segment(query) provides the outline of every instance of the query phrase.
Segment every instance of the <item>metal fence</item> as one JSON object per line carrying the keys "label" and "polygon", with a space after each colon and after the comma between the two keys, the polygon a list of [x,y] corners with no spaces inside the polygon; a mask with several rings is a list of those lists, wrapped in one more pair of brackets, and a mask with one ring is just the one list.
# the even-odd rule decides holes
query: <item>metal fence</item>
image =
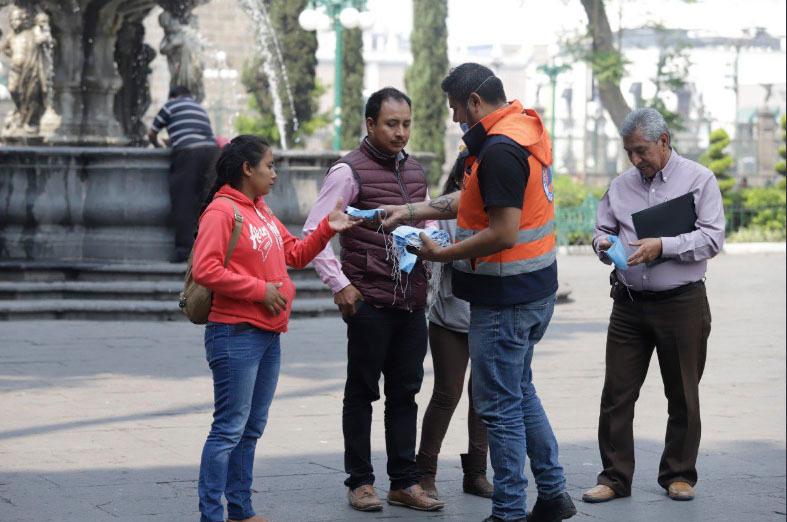
{"label": "metal fence", "polygon": [[[748,238],[742,240],[765,241],[783,240],[787,226],[787,208],[783,205],[771,205],[752,208],[736,205],[725,209],[726,227],[726,232],[728,236],[736,232],[753,232]],[[595,226],[598,199],[593,196],[588,196],[580,205],[569,207],[556,206],[555,213],[557,236],[557,242],[559,246],[573,245],[590,245],[592,240]]]}

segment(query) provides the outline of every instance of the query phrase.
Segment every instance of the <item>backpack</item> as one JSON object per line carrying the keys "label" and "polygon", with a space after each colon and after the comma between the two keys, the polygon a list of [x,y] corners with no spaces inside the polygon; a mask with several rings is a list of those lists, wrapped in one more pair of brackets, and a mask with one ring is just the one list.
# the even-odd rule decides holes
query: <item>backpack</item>
{"label": "backpack", "polygon": [[[193,247],[187,262],[184,286],[179,298],[179,307],[191,322],[198,325],[207,324],[212,302],[212,291],[209,289],[196,283],[193,278],[192,273],[192,261],[194,250]],[[234,203],[231,202],[234,212],[234,228],[227,249],[224,261],[224,267],[227,267],[240,236],[243,221],[243,217]]]}

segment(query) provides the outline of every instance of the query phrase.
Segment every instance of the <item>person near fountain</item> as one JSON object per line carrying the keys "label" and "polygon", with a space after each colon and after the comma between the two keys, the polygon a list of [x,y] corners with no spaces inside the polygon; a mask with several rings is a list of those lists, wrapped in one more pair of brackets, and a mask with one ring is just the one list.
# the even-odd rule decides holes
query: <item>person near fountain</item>
{"label": "person near fountain", "polygon": [[[425,316],[427,281],[423,263],[418,263],[409,276],[398,284],[392,276],[392,256],[387,256],[386,235],[373,228],[357,227],[341,234],[341,261],[337,260],[329,246],[315,259],[314,266],[322,281],[332,289],[335,301],[347,325],[348,359],[342,418],[349,504],[359,511],[380,511],[382,504],[375,490],[370,444],[373,401],[379,400],[379,378],[384,375],[387,469],[390,481],[388,503],[428,511],[443,509],[444,503],[428,496],[420,486],[415,458],[417,411],[415,399],[423,380],[423,363],[427,348],[427,330]],[[365,108],[367,134],[358,148],[341,158],[329,169],[322,188],[304,226],[304,233],[313,233],[338,197],[359,209],[372,209],[384,204],[408,204],[427,199],[427,184],[423,168],[403,150],[410,136],[411,101],[404,93],[389,87],[371,94]],[[413,226],[424,227],[425,221],[410,221]]]}
{"label": "person near fountain", "polygon": [[[438,284],[432,295],[428,315],[429,344],[434,368],[434,388],[422,422],[420,445],[416,458],[420,475],[420,485],[431,498],[439,498],[435,482],[439,453],[451,419],[462,394],[469,358],[468,335],[470,320],[470,305],[452,294],[452,263],[444,263],[434,270],[432,276],[437,278]],[[492,496],[492,487],[486,477],[488,443],[486,428],[474,409],[471,377],[468,387],[468,453],[460,455],[464,474],[463,492],[487,498]],[[460,189],[469,155],[468,150],[464,148],[459,154],[443,188],[443,195],[452,193]],[[456,220],[439,220],[439,228],[448,233],[452,243],[456,235]]]}
{"label": "person near fountain", "polygon": [[[264,522],[265,518],[256,515],[251,503],[251,491],[256,443],[265,428],[279,373],[280,363],[280,335],[286,331],[295,289],[286,267],[303,268],[322,250],[335,233],[346,231],[360,221],[345,214],[342,199],[335,200],[331,210],[308,237],[300,241],[274,216],[264,199],[276,182],[272,150],[266,142],[254,136],[243,135],[235,138],[223,149],[216,166],[217,176],[200,219],[192,266],[194,280],[213,291],[211,309],[204,335],[207,360],[213,375],[214,405],[213,422],[202,453],[198,486],[200,522],[224,522],[222,495],[226,497],[230,522]],[[237,213],[243,217],[242,233],[227,265],[225,259]]]}
{"label": "person near fountain", "polygon": [[188,88],[179,85],[170,91],[168,100],[159,111],[148,132],[148,137],[153,146],[160,147],[158,133],[166,127],[172,151],[169,182],[172,218],[175,230],[175,251],[174,262],[183,262],[187,260],[194,242],[194,231],[200,204],[203,197],[219,151],[207,112],[194,98]]}

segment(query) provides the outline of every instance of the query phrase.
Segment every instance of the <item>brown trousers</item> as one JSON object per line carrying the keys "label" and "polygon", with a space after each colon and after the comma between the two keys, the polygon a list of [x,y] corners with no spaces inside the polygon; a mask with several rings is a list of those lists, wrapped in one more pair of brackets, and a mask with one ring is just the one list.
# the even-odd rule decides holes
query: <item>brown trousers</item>
{"label": "brown trousers", "polygon": [[697,480],[696,464],[701,434],[700,409],[698,388],[706,360],[707,341],[711,327],[711,317],[704,284],[700,283],[667,298],[635,294],[633,300],[624,289],[613,290],[614,302],[607,335],[605,381],[601,400],[598,435],[603,470],[598,477],[598,483],[609,486],[620,496],[630,496],[635,464],[633,433],[634,406],[646,376],[654,346],[657,354],[668,405],[668,417],[664,449],[659,468],[658,483],[666,489],[674,481],[684,481],[694,486]]}
{"label": "brown trousers", "polygon": [[[429,321],[429,338],[435,376],[433,393],[423,419],[419,455],[437,458],[451,419],[462,393],[469,357],[468,334],[452,331]],[[468,416],[469,454],[483,455],[485,461],[487,452],[487,438],[486,427],[477,415],[473,405],[471,382],[471,378],[468,384],[469,409]]]}

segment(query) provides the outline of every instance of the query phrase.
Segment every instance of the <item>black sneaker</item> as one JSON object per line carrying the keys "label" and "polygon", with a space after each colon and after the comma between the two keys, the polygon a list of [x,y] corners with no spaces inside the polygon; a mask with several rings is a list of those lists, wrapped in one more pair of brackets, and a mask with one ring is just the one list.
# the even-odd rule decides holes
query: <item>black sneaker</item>
{"label": "black sneaker", "polygon": [[553,499],[545,500],[539,497],[536,502],[532,510],[527,516],[527,522],[559,522],[563,520],[568,519],[575,515],[577,511],[570,496],[565,492]]}

